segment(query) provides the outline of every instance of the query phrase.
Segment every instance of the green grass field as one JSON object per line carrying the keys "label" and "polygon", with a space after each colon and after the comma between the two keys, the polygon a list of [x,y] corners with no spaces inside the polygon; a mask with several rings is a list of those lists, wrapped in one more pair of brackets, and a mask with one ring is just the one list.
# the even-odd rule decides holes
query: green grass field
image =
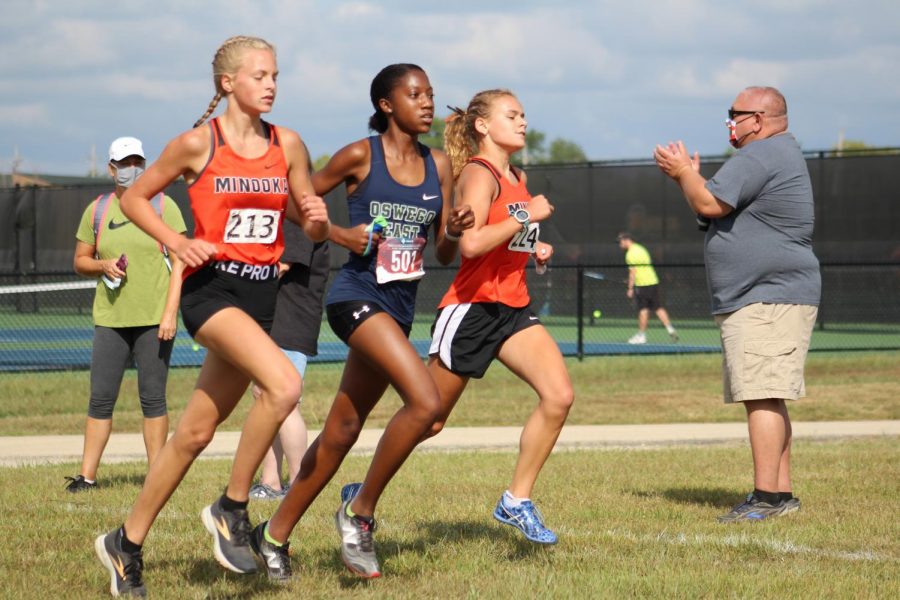
{"label": "green grass field", "polygon": [[[229,461],[198,461],[165,508],[145,544],[145,580],[153,598],[826,598],[896,598],[900,592],[900,527],[896,518],[900,473],[896,439],[875,439],[834,442],[797,442],[795,449],[796,490],[804,504],[800,513],[757,524],[721,525],[713,520],[748,490],[749,450],[738,445],[642,450],[585,450],[554,453],[545,468],[534,495],[547,520],[559,533],[562,541],[552,549],[532,545],[489,516],[509,477],[516,456],[510,452],[415,453],[381,499],[376,542],[385,576],[369,583],[349,575],[340,561],[332,517],[340,483],[361,478],[368,458],[352,455],[294,532],[291,555],[297,579],[285,588],[273,586],[261,575],[237,575],[223,570],[212,557],[211,541],[198,516],[202,507],[217,496],[228,476]],[[4,598],[104,597],[110,579],[93,554],[93,537],[121,524],[143,478],[142,463],[106,466],[107,488],[72,497],[61,486],[71,465],[0,469],[0,499],[9,518],[0,521],[0,571]],[[267,519],[276,506],[269,502],[252,502],[251,521]]]}
{"label": "green grass field", "polygon": [[[721,405],[721,356],[705,355],[588,357],[583,361],[566,359],[577,395],[569,420],[570,424],[606,424],[743,421],[743,409]],[[900,419],[900,352],[829,353],[811,353],[806,368],[808,399],[793,403],[791,409],[794,420],[841,420]],[[82,434],[89,392],[89,375],[86,371],[64,372],[0,374],[0,435]],[[521,426],[536,402],[530,389],[499,364],[493,364],[484,380],[471,382],[450,419],[449,426]],[[310,428],[319,428],[324,421],[340,379],[341,364],[311,364],[306,377],[302,412]],[[137,379],[134,371],[127,371],[114,418],[114,431],[140,431],[141,414],[137,398]],[[172,369],[168,389],[170,413],[174,421],[181,413],[196,381],[196,369]],[[400,405],[399,397],[390,390],[372,413],[368,425],[382,428]],[[249,394],[221,428],[225,430],[239,430],[250,404]]]}
{"label": "green grass field", "polygon": [[[795,490],[804,503],[799,513],[759,524],[719,525],[714,521],[752,487],[751,460],[747,443],[647,449],[571,450],[552,454],[533,495],[562,542],[554,548],[535,547],[489,517],[491,509],[510,478],[515,458],[514,452],[416,452],[396,477],[379,505],[380,528],[376,537],[385,577],[368,583],[350,576],[340,561],[332,519],[340,484],[363,477],[369,458],[352,455],[297,528],[292,539],[293,563],[298,579],[285,588],[273,586],[263,576],[226,573],[212,558],[211,542],[199,519],[200,509],[219,494],[228,477],[229,460],[203,460],[196,463],[159,517],[145,547],[145,576],[152,598],[620,598],[624,597],[773,598],[892,598],[900,596],[900,528],[896,516],[900,479],[900,451],[895,437],[823,442],[798,440],[794,447]],[[102,465],[104,488],[75,497],[64,492],[64,478],[78,468],[73,463],[0,469],[0,499],[9,517],[0,521],[0,578],[3,597],[103,597],[108,591],[108,575],[93,555],[93,537],[121,524],[140,487],[146,467],[138,463]],[[744,421],[744,410],[721,405],[720,356],[714,355],[595,357],[567,362],[577,392],[570,424]],[[900,352],[827,353],[811,354],[806,371],[808,398],[791,405],[793,420],[900,419]],[[81,434],[89,389],[88,372],[0,374],[0,435]],[[451,419],[449,426],[521,425],[535,403],[529,389],[497,364],[482,381],[472,381]],[[320,427],[340,378],[340,365],[310,365],[302,411],[312,429]],[[117,411],[113,431],[140,431],[135,373],[127,373]],[[196,378],[196,369],[172,370],[168,389],[173,422],[180,415]],[[372,414],[369,425],[382,427],[400,404],[390,392]],[[246,397],[222,428],[238,430],[251,401]],[[275,510],[273,503],[252,502],[250,519],[256,524]]]}

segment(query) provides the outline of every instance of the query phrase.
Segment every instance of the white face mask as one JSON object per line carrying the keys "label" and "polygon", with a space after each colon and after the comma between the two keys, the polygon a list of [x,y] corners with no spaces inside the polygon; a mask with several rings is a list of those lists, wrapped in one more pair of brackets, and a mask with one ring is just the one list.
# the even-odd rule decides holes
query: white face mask
{"label": "white face mask", "polygon": [[136,166],[131,166],[127,167],[115,167],[116,171],[115,178],[116,185],[125,188],[129,188],[144,171],[144,167]]}

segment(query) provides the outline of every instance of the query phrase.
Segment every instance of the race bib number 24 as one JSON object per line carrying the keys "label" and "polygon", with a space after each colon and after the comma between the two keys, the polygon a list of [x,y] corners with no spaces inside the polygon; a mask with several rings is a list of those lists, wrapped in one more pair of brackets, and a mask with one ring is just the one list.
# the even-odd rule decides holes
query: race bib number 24
{"label": "race bib number 24", "polygon": [[538,223],[530,223],[527,230],[523,229],[514,235],[508,246],[508,250],[518,252],[522,252],[531,254],[535,254],[535,246],[539,239],[539,235],[540,231]]}
{"label": "race bib number 24", "polygon": [[263,244],[270,244],[276,241],[281,213],[277,210],[255,209],[232,209],[229,214],[223,241],[232,244],[256,243]]}

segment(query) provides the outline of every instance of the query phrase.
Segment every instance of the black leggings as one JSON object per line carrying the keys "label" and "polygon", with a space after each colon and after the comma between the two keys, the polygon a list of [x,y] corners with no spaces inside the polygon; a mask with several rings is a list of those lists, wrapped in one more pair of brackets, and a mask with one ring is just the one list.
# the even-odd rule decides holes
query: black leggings
{"label": "black leggings", "polygon": [[111,419],[119,392],[125,369],[133,362],[137,369],[140,401],[143,415],[146,419],[167,415],[166,396],[166,386],[169,363],[174,340],[162,341],[158,340],[158,325],[115,328],[95,326],[91,367],[91,394],[87,416],[96,419]]}

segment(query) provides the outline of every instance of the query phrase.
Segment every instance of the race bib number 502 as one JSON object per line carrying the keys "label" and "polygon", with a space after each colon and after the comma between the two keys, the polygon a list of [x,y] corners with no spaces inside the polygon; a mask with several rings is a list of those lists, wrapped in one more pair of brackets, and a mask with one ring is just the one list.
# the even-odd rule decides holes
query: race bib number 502
{"label": "race bib number 502", "polygon": [[281,213],[276,210],[254,209],[232,209],[229,214],[223,241],[232,244],[244,244],[249,243],[270,244],[276,241]]}
{"label": "race bib number 502", "polygon": [[376,264],[376,279],[379,284],[395,281],[411,281],[419,279],[425,275],[423,264],[423,250],[427,241],[422,236],[413,239],[403,238],[383,238],[379,243]]}

